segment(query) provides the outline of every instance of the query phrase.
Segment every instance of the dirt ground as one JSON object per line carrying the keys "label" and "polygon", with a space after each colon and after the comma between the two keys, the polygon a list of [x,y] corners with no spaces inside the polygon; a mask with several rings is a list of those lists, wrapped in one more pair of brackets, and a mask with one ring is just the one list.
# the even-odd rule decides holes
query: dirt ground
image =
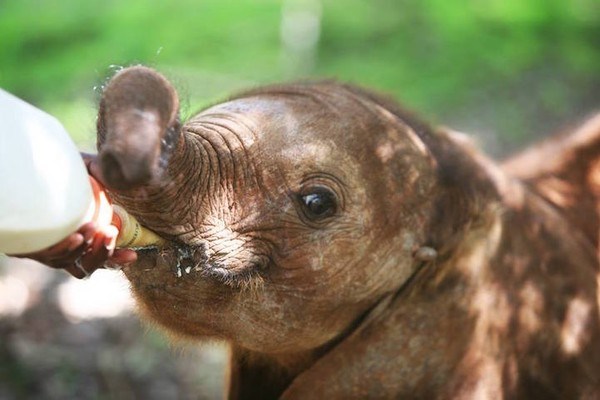
{"label": "dirt ground", "polygon": [[84,282],[78,281],[61,271],[55,271],[32,262],[0,257],[0,400],[19,399],[220,399],[222,391],[226,351],[221,345],[190,345],[183,347],[171,345],[161,333],[145,324],[136,316],[132,300],[129,296],[125,279],[116,271],[103,271]]}

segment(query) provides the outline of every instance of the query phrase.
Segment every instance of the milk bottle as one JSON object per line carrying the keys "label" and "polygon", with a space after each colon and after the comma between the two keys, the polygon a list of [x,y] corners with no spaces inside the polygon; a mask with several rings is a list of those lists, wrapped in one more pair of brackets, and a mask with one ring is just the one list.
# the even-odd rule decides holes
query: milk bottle
{"label": "milk bottle", "polygon": [[57,119],[10,94],[0,88],[0,253],[20,254],[38,251],[57,243],[75,231],[84,223],[94,219],[99,224],[113,223],[121,230],[117,240],[117,247],[142,247],[162,244],[163,240],[152,232],[144,228],[120,207],[114,216],[114,210],[102,187],[96,182],[92,185],[79,152],[62,125]]}

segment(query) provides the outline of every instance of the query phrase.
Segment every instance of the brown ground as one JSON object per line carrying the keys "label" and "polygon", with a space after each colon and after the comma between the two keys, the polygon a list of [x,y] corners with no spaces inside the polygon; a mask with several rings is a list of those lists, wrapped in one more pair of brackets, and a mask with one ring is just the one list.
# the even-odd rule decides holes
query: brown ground
{"label": "brown ground", "polygon": [[[102,317],[76,320],[61,308],[58,293],[62,284],[72,279],[64,272],[50,270],[32,262],[24,262],[0,258],[0,400],[13,399],[212,399],[219,398],[223,380],[224,349],[214,346],[189,346],[184,349],[169,345],[164,336],[143,324],[130,309],[115,317]],[[105,300],[104,296],[96,296],[99,303]]]}

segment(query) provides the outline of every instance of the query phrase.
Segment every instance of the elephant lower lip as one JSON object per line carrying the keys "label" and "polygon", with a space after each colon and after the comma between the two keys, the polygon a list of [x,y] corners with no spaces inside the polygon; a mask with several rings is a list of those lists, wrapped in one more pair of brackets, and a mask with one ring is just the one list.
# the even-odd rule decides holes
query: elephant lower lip
{"label": "elephant lower lip", "polygon": [[165,270],[170,270],[174,276],[178,278],[196,272],[202,271],[207,262],[206,252],[202,246],[194,247],[182,244],[173,244],[164,248],[146,248],[137,250],[138,256],[138,261],[123,268],[124,273],[129,276],[134,275],[140,275],[150,271],[163,274]]}
{"label": "elephant lower lip", "polygon": [[204,281],[222,284],[226,286],[246,286],[252,283],[261,283],[260,268],[254,264],[250,264],[242,268],[232,268],[209,259],[204,246],[192,246],[181,244],[174,244],[165,248],[150,248],[137,250],[138,254],[138,261],[132,264],[123,267],[123,272],[132,281],[147,284],[165,283],[176,284],[181,284],[188,278],[193,278],[195,282],[199,279]]}

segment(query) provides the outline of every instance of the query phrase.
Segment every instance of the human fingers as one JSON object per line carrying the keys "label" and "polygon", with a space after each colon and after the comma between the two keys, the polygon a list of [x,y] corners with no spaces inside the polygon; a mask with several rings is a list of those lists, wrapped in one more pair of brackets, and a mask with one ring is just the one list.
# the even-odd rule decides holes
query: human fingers
{"label": "human fingers", "polygon": [[109,263],[116,265],[120,265],[127,264],[137,261],[137,254],[134,250],[128,249],[115,249],[112,256],[109,259]]}

